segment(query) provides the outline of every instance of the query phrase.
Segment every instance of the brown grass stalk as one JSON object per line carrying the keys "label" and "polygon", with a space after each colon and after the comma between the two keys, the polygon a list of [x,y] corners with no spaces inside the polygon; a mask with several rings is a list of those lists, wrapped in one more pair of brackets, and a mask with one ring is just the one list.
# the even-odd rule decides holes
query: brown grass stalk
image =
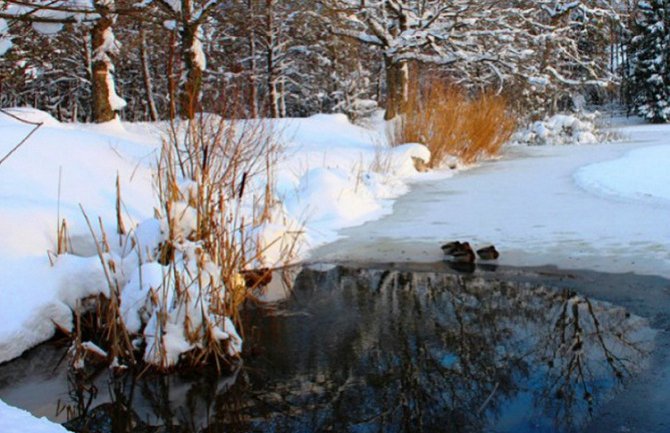
{"label": "brown grass stalk", "polygon": [[431,151],[432,156],[430,166],[434,168],[442,164],[448,156],[453,156],[467,164],[483,158],[497,155],[501,147],[511,136],[516,128],[517,122],[515,117],[511,112],[504,97],[488,92],[470,97],[461,89],[437,80],[431,80],[425,87],[415,86],[411,90],[405,114],[393,123],[389,132],[389,141],[394,145],[415,142],[425,144]]}

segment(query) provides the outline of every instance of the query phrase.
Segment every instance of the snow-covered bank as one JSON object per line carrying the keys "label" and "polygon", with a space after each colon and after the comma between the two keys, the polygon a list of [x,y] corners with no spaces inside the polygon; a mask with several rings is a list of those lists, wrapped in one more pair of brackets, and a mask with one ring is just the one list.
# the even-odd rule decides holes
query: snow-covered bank
{"label": "snow-covered bank", "polygon": [[[72,323],[71,308],[77,298],[98,292],[106,285],[97,257],[70,260],[66,256],[52,267],[47,251],[56,251],[58,217],[66,219],[73,248],[82,256],[94,256],[95,252],[79,204],[94,218],[98,216],[111,227],[115,220],[115,180],[118,173],[126,207],[125,214],[129,221],[139,221],[151,215],[153,198],[151,173],[147,164],[137,164],[141,159],[152,154],[154,147],[144,142],[118,138],[113,134],[121,128],[116,124],[101,125],[84,130],[73,125],[62,125],[44,113],[21,109],[15,113],[27,120],[43,122],[43,126],[14,154],[0,166],[0,237],[2,244],[0,251],[0,333],[0,362],[9,360],[53,335],[54,324],[69,329]],[[0,154],[4,154],[27,134],[33,127],[0,114]]]}
{"label": "snow-covered bank", "polygon": [[556,265],[569,269],[590,269],[611,272],[633,272],[670,277],[669,175],[670,147],[667,142],[670,126],[644,125],[623,128],[621,132],[629,140],[613,144],[524,147],[509,148],[501,160],[486,164],[443,181],[414,184],[411,193],[396,201],[393,214],[372,223],[341,231],[345,238],[315,251],[312,260],[423,261],[428,262],[442,260],[439,244],[452,240],[467,240],[477,245],[494,244],[502,251],[500,264],[517,266]]}
{"label": "snow-covered bank", "polygon": [[0,400],[0,432],[5,433],[66,433],[69,431],[57,424],[51,422],[44,418],[35,418],[27,411],[10,406]]}
{"label": "snow-covered bank", "polygon": [[[108,234],[116,231],[115,198],[117,173],[120,179],[124,218],[129,227],[152,217],[156,205],[152,174],[159,153],[161,125],[112,123],[100,125],[62,124],[45,113],[30,109],[13,109],[15,114],[26,120],[43,123],[42,127],[0,167],[0,238],[2,242],[0,255],[0,363],[19,356],[23,351],[51,337],[56,325],[70,330],[72,324],[71,310],[78,298],[106,291],[107,284],[87,225],[79,207],[80,203],[95,225],[99,216]],[[411,157],[426,159],[430,157],[425,147],[411,144],[394,149],[384,148],[382,131],[353,126],[343,115],[319,115],[311,118],[273,121],[271,127],[282,136],[286,150],[277,170],[277,192],[291,221],[305,221],[305,253],[312,247],[334,240],[338,229],[379,217],[391,211],[392,199],[407,191],[407,181],[417,175]],[[0,114],[0,155],[4,155],[34,127]],[[56,250],[58,217],[66,220],[74,254],[51,259],[46,252]]]}
{"label": "snow-covered bank", "polygon": [[[650,204],[659,203],[670,203],[670,170],[667,165],[670,161],[670,145],[665,144],[631,151],[622,157],[614,160],[597,163],[581,168],[576,172],[575,177],[579,185],[584,188],[604,196],[617,197],[634,201],[643,201]],[[659,143],[665,140],[658,139]]]}
{"label": "snow-covered bank", "polygon": [[[13,109],[13,113],[26,120],[44,125],[0,167],[0,238],[2,242],[0,253],[0,349],[0,363],[13,359],[28,349],[50,338],[58,327],[68,330],[73,326],[72,310],[80,298],[106,292],[108,285],[80,204],[94,222],[99,217],[107,234],[116,232],[115,198],[117,174],[120,182],[124,219],[130,228],[143,221],[150,221],[158,204],[155,198],[153,172],[159,153],[163,125],[110,123],[101,125],[61,124],[46,113],[30,109]],[[393,149],[385,148],[382,130],[369,130],[353,125],[342,115],[319,115],[311,118],[273,121],[271,126],[287,149],[276,171],[277,195],[282,202],[287,220],[303,222],[304,241],[302,254],[337,237],[337,230],[390,213],[392,200],[408,190],[407,181],[417,175],[412,158],[428,160],[430,156],[425,146],[410,144]],[[0,432],[22,431],[53,433],[64,430],[43,420],[31,420],[28,414],[0,403]],[[4,155],[27,135],[34,126],[0,114],[0,155]],[[121,254],[122,246],[112,243],[111,259],[121,264],[121,273],[144,271],[147,266],[161,269],[157,264],[138,265],[137,254]],[[56,250],[58,220],[67,220],[68,237],[73,253],[56,256],[52,252]],[[121,299],[125,318],[132,326],[137,312],[124,309],[129,300],[141,306],[145,295],[129,290]],[[161,282],[160,269],[157,279],[139,278],[143,286],[137,285],[137,275],[126,275],[126,283],[137,292]],[[169,360],[175,361],[181,352],[189,350],[190,344],[182,344]],[[228,328],[220,335],[235,335],[233,325],[226,321]],[[288,229],[280,223],[273,226],[274,235]],[[155,238],[143,232],[141,242]]]}

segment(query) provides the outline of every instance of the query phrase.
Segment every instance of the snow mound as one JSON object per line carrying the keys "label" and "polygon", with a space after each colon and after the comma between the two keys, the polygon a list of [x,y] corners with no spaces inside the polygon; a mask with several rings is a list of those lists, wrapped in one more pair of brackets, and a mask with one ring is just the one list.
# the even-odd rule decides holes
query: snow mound
{"label": "snow mound", "polygon": [[[62,124],[51,115],[44,111],[27,107],[12,107],[4,110],[28,122],[37,123],[41,123],[45,126],[57,126]],[[20,123],[22,122],[3,113],[0,113],[0,118],[2,122],[6,121]]]}
{"label": "snow mound", "polygon": [[5,433],[69,433],[64,427],[49,421],[45,418],[35,418],[27,411],[9,406],[0,399],[0,432]]}
{"label": "snow mound", "polygon": [[[97,217],[102,219],[106,233],[115,233],[115,186],[117,174],[121,185],[125,222],[129,225],[153,215],[154,197],[150,164],[154,160],[145,158],[148,144],[152,149],[160,144],[157,136],[146,133],[143,142],[131,141],[126,138],[87,130],[82,125],[61,123],[43,111],[27,108],[12,108],[7,110],[24,120],[44,123],[41,128],[0,166],[0,238],[2,242],[0,259],[0,363],[15,358],[28,349],[52,337],[56,326],[69,330],[72,325],[72,308],[80,298],[105,292],[107,286],[90,232],[79,206],[83,206],[99,234]],[[0,154],[4,155],[35,127],[0,113]],[[76,255],[64,254],[50,261],[47,251],[56,251],[57,219],[67,220],[68,236]]]}
{"label": "snow mound", "polygon": [[615,196],[627,199],[655,202],[660,200],[670,201],[670,150],[670,146],[656,146],[632,151],[621,158],[586,166],[578,170],[574,176],[578,185],[585,189],[599,194]]}
{"label": "snow mound", "polygon": [[515,144],[530,145],[554,145],[577,144],[592,144],[600,142],[593,120],[593,116],[584,116],[581,119],[573,115],[558,114],[544,120],[535,122],[527,128],[519,131],[512,137],[511,142]]}

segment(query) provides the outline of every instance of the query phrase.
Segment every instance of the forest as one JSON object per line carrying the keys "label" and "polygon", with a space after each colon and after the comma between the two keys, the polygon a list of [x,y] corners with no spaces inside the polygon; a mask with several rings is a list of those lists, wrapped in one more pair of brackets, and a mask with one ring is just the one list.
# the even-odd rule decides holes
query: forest
{"label": "forest", "polygon": [[[302,117],[317,113],[342,112],[354,119],[380,107],[385,109],[387,119],[404,110],[415,84],[441,81],[472,95],[487,92],[503,95],[518,117],[535,120],[556,112],[582,109],[586,105],[620,104],[631,110],[650,103],[643,86],[653,75],[661,87],[667,82],[666,29],[652,25],[667,20],[662,1],[582,0],[578,1],[410,0],[374,1],[342,0],[141,0],[2,0],[0,8],[3,59],[0,63],[1,106],[31,106],[48,111],[63,121],[107,122],[117,114],[130,122],[193,116],[194,112],[234,112],[235,117]],[[665,119],[665,115],[651,114],[653,120]],[[658,65],[645,64],[658,57]]]}

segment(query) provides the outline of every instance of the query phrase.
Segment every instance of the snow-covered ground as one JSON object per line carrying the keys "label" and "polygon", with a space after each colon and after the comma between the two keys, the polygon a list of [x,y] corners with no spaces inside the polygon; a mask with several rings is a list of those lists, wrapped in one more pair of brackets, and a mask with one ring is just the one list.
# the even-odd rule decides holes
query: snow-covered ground
{"label": "snow-covered ground", "polygon": [[[0,166],[0,300],[0,363],[13,359],[29,348],[51,337],[57,327],[72,328],[72,309],[79,298],[104,291],[107,284],[87,225],[80,209],[80,204],[96,226],[99,216],[108,234],[115,231],[115,185],[117,173],[120,180],[126,224],[131,226],[152,217],[157,204],[153,188],[152,169],[157,159],[163,125],[110,123],[101,125],[62,124],[45,113],[30,109],[12,109],[11,112],[25,120],[44,123],[38,131]],[[304,222],[304,255],[310,248],[336,239],[338,229],[367,221],[390,212],[392,199],[408,191],[407,181],[418,174],[411,157],[428,160],[430,154],[424,146],[410,144],[391,150],[384,147],[384,132],[370,130],[352,125],[343,115],[319,115],[308,119],[292,119],[276,121],[271,126],[287,149],[276,174],[278,192],[290,220]],[[33,127],[0,113],[0,156],[4,156],[29,133]],[[75,254],[56,256],[47,252],[56,250],[58,218],[67,220],[69,237]],[[10,409],[3,405],[2,410],[9,413]],[[39,420],[34,429],[42,428]],[[25,431],[31,431],[24,422]]]}
{"label": "snow-covered ground", "polygon": [[610,144],[525,147],[508,147],[501,160],[488,162],[448,179],[414,183],[412,191],[395,202],[393,213],[377,221],[342,231],[344,238],[313,252],[312,260],[420,261],[436,261],[442,258],[440,243],[453,240],[466,240],[478,246],[493,244],[501,251],[500,264],[522,266],[556,265],[569,269],[590,269],[611,272],[633,272],[670,277],[670,169],[670,126],[636,126],[621,128],[625,141]]}
{"label": "snow-covered ground", "polygon": [[[78,298],[105,290],[106,283],[89,230],[79,206],[81,205],[95,225],[99,216],[108,234],[116,231],[115,201],[117,173],[120,179],[126,224],[131,226],[151,217],[157,203],[154,196],[152,174],[160,143],[160,125],[111,123],[102,125],[61,124],[45,113],[30,109],[19,109],[12,112],[24,119],[45,124],[0,167],[0,240],[0,300],[0,362],[14,358],[27,349],[51,337],[56,325],[69,329],[72,324],[71,310]],[[382,150],[383,134],[351,125],[343,115],[320,115],[313,118],[276,121],[273,127],[282,137],[287,150],[277,173],[278,192],[290,217],[297,221],[306,221],[306,248],[334,240],[338,229],[379,217],[391,211],[390,200],[407,191],[406,181],[416,175],[411,156],[429,158],[428,150],[420,145],[407,145],[391,150]],[[0,114],[0,155],[4,155],[34,127]],[[47,252],[56,250],[58,217],[66,219],[75,255],[64,255],[51,260]]]}
{"label": "snow-covered ground", "polygon": [[29,412],[9,406],[0,400],[0,432],[5,433],[66,433],[69,431],[57,424],[51,422],[45,418],[35,418]]}

